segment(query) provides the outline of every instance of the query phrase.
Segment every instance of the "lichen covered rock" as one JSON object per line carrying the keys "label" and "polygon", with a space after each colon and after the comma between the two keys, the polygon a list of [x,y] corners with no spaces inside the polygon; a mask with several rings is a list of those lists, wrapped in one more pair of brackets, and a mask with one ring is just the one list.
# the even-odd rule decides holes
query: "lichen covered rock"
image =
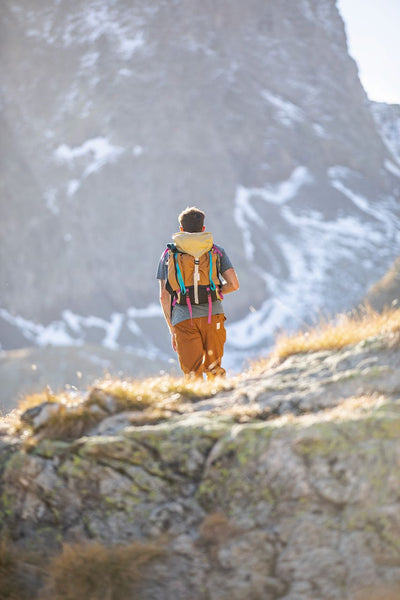
{"label": "lichen covered rock", "polygon": [[[1,478],[0,527],[19,547],[56,552],[64,541],[96,540],[108,545],[137,541],[163,540],[169,557],[158,563],[143,583],[140,598],[227,600],[267,599],[276,600],[358,600],[357,593],[370,586],[400,583],[400,514],[398,508],[400,481],[400,408],[399,375],[395,365],[400,351],[377,340],[338,352],[292,357],[283,363],[239,382],[234,389],[191,404],[187,413],[154,424],[134,425],[128,413],[121,413],[111,428],[96,425],[83,436],[70,441],[37,437],[28,446],[21,437],[2,436],[0,451]],[[297,389],[298,397],[309,393],[312,380],[320,395],[311,412],[295,410],[287,398],[295,393],[292,384],[295,377],[300,384]],[[250,410],[261,403],[278,402],[276,412],[260,412],[258,418],[237,419],[238,398],[241,409]],[[354,374],[343,383],[340,373],[350,371]],[[329,365],[338,366],[335,379]],[[369,371],[375,352],[374,372]],[[341,397],[339,391],[353,394]]]}

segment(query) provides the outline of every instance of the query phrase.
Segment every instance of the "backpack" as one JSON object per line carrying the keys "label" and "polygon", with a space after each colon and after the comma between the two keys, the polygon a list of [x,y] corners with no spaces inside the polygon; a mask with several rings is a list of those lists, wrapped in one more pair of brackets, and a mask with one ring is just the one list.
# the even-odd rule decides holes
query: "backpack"
{"label": "backpack", "polygon": [[166,284],[166,288],[172,297],[172,306],[177,304],[187,305],[192,320],[192,304],[208,304],[208,322],[211,323],[212,302],[216,300],[222,300],[220,289],[219,269],[221,252],[213,243],[212,233],[204,232],[195,233],[181,232],[172,236],[173,242],[168,244],[165,253],[169,252],[168,261],[168,274]]}

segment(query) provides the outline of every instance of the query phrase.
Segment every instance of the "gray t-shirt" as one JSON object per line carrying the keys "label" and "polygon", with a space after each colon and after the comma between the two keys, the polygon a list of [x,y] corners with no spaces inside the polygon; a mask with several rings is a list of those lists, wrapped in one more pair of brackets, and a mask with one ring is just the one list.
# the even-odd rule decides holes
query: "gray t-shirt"
{"label": "gray t-shirt", "polygon": [[[171,320],[172,325],[175,325],[180,322],[190,319],[190,315],[188,307],[185,305],[180,305],[176,304],[172,309]],[[156,278],[160,280],[166,280],[168,273],[168,258],[169,252],[162,254],[158,265]],[[224,249],[220,246],[215,244],[215,246],[220,252],[220,273],[222,274],[230,268],[233,268],[232,264]],[[207,316],[209,311],[208,304],[199,304],[197,305],[193,303],[192,308],[193,318],[197,318]],[[212,314],[214,315],[223,313],[222,301],[217,300],[212,303]]]}

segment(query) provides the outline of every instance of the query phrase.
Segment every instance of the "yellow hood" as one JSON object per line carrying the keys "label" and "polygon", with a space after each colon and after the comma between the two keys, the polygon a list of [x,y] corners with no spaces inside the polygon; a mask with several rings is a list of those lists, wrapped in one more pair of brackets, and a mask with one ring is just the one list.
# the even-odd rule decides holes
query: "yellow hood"
{"label": "yellow hood", "polygon": [[181,232],[173,234],[172,238],[178,250],[197,258],[212,249],[213,243],[213,237],[211,233],[207,232],[198,232],[194,233]]}

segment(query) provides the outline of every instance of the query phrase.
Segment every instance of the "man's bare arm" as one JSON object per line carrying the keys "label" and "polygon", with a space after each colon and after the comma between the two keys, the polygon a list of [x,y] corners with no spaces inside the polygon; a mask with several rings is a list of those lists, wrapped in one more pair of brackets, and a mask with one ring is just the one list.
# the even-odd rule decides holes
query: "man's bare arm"
{"label": "man's bare arm", "polygon": [[166,289],[166,282],[163,280],[159,280],[160,288],[160,294],[159,298],[160,302],[166,322],[171,334],[171,341],[172,347],[176,352],[176,347],[175,336],[171,322],[171,297],[169,293]]}
{"label": "man's bare arm", "polygon": [[239,289],[239,282],[234,268],[229,268],[221,274],[226,283],[222,285],[221,290],[224,295],[228,293],[233,292]]}

